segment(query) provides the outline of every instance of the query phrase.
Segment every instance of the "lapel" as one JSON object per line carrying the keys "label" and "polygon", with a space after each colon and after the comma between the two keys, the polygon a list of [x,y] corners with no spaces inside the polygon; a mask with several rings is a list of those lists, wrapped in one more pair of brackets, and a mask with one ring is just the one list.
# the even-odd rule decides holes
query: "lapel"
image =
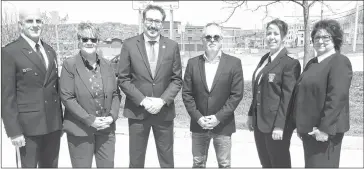
{"label": "lapel", "polygon": [[209,92],[207,85],[205,71],[205,67],[203,55],[200,55],[199,58],[198,63],[201,79],[203,84],[207,92]]}
{"label": "lapel", "polygon": [[90,81],[89,82],[88,73],[84,64],[80,55],[80,53],[79,53],[75,56],[76,58],[76,67],[78,74],[80,78],[83,82],[91,95],[94,98],[95,97],[91,91],[92,91],[91,89],[91,85],[92,85]]}
{"label": "lapel", "polygon": [[166,42],[164,37],[162,36],[160,36],[159,46],[159,50],[157,64],[155,72],[155,76],[154,79],[157,76],[159,68],[160,68],[161,64],[163,61],[164,56],[166,48]]}
{"label": "lapel", "polygon": [[50,50],[43,42],[42,40],[41,42],[43,47],[46,53],[48,61],[49,65],[48,63],[48,68],[46,72],[44,83],[43,85],[47,85],[45,84],[47,83],[50,76],[53,71],[53,67],[55,66],[55,58],[57,57],[53,56],[53,55],[50,51]]}
{"label": "lapel", "polygon": [[[105,98],[107,94],[107,91],[110,91],[106,89],[108,88],[108,82],[110,74],[109,74],[110,72],[108,70],[109,65],[106,63],[104,59],[99,56],[100,62],[100,72],[102,80],[103,86],[103,90]],[[105,100],[104,98],[104,106],[105,104],[106,98]]]}
{"label": "lapel", "polygon": [[256,80],[257,78],[255,77],[257,77],[261,74],[262,70],[257,74],[259,75],[256,75],[257,70],[261,67],[265,60],[268,58],[269,54],[270,53],[268,53],[264,55],[261,59],[257,66],[257,67],[254,72],[253,75],[252,80],[253,94],[254,94],[256,87],[257,83],[256,85],[257,80]]}
{"label": "lapel", "polygon": [[45,75],[46,71],[46,70],[38,55],[33,49],[26,41],[26,40],[21,37],[18,40],[22,49],[23,54],[38,68],[43,76]]}
{"label": "lapel", "polygon": [[[287,54],[287,52],[286,48],[283,48],[278,54],[276,57],[271,63],[264,67],[258,75],[262,74],[261,76],[264,76],[264,74],[268,73],[271,69],[277,66],[280,62],[280,61],[283,57],[283,56]],[[262,80],[262,79],[258,82],[259,85],[260,83]],[[256,76],[258,77],[260,76]]]}
{"label": "lapel", "polygon": [[152,79],[152,74],[150,68],[149,62],[146,52],[145,41],[143,36],[145,35],[141,34],[139,37],[139,39],[137,41],[137,46],[143,61],[144,61],[145,66],[146,66],[150,76]]}
{"label": "lapel", "polygon": [[227,66],[225,66],[227,61],[227,55],[224,55],[226,54],[222,52],[221,55],[220,61],[218,67],[218,68],[215,75],[211,88],[210,92],[211,91],[212,92],[215,86],[218,81],[221,74],[224,68],[227,68]]}

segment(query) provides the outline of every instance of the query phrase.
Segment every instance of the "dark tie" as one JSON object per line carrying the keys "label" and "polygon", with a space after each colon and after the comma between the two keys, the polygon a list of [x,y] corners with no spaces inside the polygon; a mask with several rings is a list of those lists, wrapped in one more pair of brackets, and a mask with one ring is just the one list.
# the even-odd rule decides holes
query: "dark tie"
{"label": "dark tie", "polygon": [[268,63],[271,63],[271,56],[268,56]]}
{"label": "dark tie", "polygon": [[156,66],[156,57],[154,46],[156,42],[157,41],[148,41],[150,45],[150,51],[149,55],[150,54],[149,58],[150,66],[153,78],[154,78],[155,74]]}
{"label": "dark tie", "polygon": [[46,65],[43,55],[40,50],[40,45],[38,43],[35,45],[36,51],[36,52],[38,55],[42,63],[45,67],[46,69]]}
{"label": "dark tie", "polygon": [[312,65],[310,64],[317,63],[318,63],[318,61],[317,57],[315,57],[311,59],[306,65],[306,67],[305,67],[303,72],[307,70],[309,67],[310,66]]}

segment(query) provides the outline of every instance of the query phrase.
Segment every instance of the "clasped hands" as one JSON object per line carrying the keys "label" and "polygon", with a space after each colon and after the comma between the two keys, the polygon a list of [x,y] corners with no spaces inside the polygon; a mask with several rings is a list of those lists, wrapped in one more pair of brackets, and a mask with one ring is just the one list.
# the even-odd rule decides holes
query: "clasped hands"
{"label": "clasped hands", "polygon": [[148,112],[152,114],[156,114],[160,112],[161,108],[164,106],[165,102],[165,101],[160,98],[151,97],[148,97],[144,98],[140,104],[141,106],[145,106],[144,107]]}
{"label": "clasped hands", "polygon": [[198,124],[204,129],[206,129],[210,130],[217,126],[220,122],[216,117],[215,115],[211,115],[209,116],[203,116],[198,120]]}
{"label": "clasped hands", "polygon": [[[316,140],[319,141],[323,142],[328,141],[328,134],[324,132],[319,130],[317,127],[313,127],[313,131],[309,132],[308,135],[310,135],[314,137],[315,137]],[[297,135],[301,140],[302,138],[302,137],[297,131]]]}
{"label": "clasped hands", "polygon": [[113,122],[113,118],[110,116],[106,116],[108,117],[96,117],[95,121],[94,122],[91,126],[97,129],[98,130],[102,130],[107,128],[111,126],[109,125]]}

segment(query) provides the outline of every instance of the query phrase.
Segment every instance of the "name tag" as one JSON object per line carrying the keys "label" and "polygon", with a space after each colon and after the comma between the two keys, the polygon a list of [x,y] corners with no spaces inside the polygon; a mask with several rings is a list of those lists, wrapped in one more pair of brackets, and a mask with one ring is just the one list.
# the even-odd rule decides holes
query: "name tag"
{"label": "name tag", "polygon": [[23,71],[21,72],[25,73],[32,70],[31,68],[26,68],[21,70]]}

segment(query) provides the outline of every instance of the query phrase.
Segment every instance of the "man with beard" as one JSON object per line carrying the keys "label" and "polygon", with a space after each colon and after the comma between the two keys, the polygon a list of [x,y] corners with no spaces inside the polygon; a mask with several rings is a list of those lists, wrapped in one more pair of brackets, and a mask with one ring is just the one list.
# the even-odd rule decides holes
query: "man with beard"
{"label": "man with beard", "polygon": [[159,6],[149,5],[143,12],[143,21],[144,33],[126,40],[123,45],[121,52],[118,78],[119,86],[126,96],[124,110],[124,116],[128,118],[129,130],[129,158],[130,160],[129,167],[136,167],[140,168],[144,167],[146,150],[151,127],[153,130],[160,166],[170,168],[174,167],[173,147],[173,120],[175,116],[175,111],[174,98],[180,90],[182,85],[182,74],[180,54],[179,48],[177,43],[160,35],[166,15],[163,9]]}
{"label": "man with beard", "polygon": [[21,31],[19,38],[2,49],[2,58],[1,62],[2,68],[2,117],[6,132],[13,145],[20,148],[21,168],[28,168],[43,167],[48,168],[58,167],[58,159],[63,116],[62,112],[60,99],[58,91],[58,81],[57,60],[55,51],[50,46],[40,39],[43,23],[39,9],[21,9],[19,12],[19,26]]}
{"label": "man with beard", "polygon": [[235,124],[234,111],[242,99],[244,84],[242,67],[240,59],[226,54],[221,51],[222,43],[222,29],[217,23],[210,23],[205,26],[202,41],[205,49],[205,53],[189,60],[187,66],[185,73],[182,93],[183,101],[188,112],[191,117],[190,130],[192,133],[192,143],[193,167],[205,168],[208,154],[208,149],[210,144],[210,140],[213,139],[217,159],[219,168],[230,168],[231,160],[231,135],[236,131]]}

